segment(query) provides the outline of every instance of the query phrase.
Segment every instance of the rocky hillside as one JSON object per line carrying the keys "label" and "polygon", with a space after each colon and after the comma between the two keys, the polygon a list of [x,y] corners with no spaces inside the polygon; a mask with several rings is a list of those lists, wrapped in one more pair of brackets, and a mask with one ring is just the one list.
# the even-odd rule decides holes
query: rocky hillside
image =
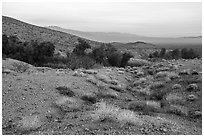
{"label": "rocky hillside", "polygon": [[164,60],[160,62],[153,62],[140,67],[114,68],[113,67],[87,70],[82,69],[78,69],[74,71],[67,69],[53,69],[46,67],[35,67],[26,63],[11,59],[6,58],[2,63],[2,131],[3,135],[19,135],[23,134],[40,135],[202,135],[202,60],[174,60],[170,61]]}
{"label": "rocky hillside", "polygon": [[[40,41],[49,41],[55,44],[56,50],[66,51],[68,50],[72,50],[75,45],[77,44],[78,40],[76,40],[80,37],[74,35],[46,28],[29,24],[12,18],[4,16],[2,16],[2,34],[5,34],[9,36],[12,35],[17,35],[20,40],[23,41],[37,40]],[[86,39],[92,46],[97,46],[101,44],[101,43],[95,41],[91,41]]]}

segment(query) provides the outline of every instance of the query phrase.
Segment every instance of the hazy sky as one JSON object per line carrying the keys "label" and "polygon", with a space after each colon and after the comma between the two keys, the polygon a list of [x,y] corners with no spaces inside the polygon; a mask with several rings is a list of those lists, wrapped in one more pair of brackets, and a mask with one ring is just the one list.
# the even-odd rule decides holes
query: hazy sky
{"label": "hazy sky", "polygon": [[173,37],[188,36],[195,36],[202,35],[202,3],[192,3],[186,2],[180,3],[176,2],[172,3],[160,3],[156,2],[152,3],[149,2],[145,3],[129,3],[125,2],[121,3],[78,3],[25,3],[16,3],[12,2],[6,3],[4,2],[2,5],[2,11],[3,15],[13,17],[20,20],[37,25],[44,26],[59,26],[64,28],[85,31],[93,31],[112,32],[131,33],[140,35],[151,36]]}

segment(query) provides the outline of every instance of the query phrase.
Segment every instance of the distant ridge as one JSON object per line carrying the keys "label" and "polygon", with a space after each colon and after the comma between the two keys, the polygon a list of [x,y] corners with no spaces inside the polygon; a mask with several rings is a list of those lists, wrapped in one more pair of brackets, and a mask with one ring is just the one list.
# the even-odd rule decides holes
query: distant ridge
{"label": "distant ridge", "polygon": [[68,33],[81,37],[96,41],[105,42],[113,42],[128,43],[138,41],[143,41],[147,43],[151,43],[154,45],[165,47],[166,46],[174,46],[181,45],[186,46],[197,45],[201,46],[202,44],[202,36],[188,37],[169,38],[163,37],[149,37],[132,34],[125,33],[109,32],[88,32],[80,31],[76,30],[66,29],[56,26],[50,26],[46,28],[49,28],[55,30],[61,31],[67,33]]}

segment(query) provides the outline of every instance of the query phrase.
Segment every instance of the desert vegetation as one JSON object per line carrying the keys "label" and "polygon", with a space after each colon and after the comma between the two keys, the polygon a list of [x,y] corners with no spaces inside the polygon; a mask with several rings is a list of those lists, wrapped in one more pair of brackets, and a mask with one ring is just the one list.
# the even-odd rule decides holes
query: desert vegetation
{"label": "desert vegetation", "polygon": [[201,56],[197,51],[192,48],[187,49],[189,48],[175,49],[171,49],[167,51],[165,48],[163,48],[159,51],[157,51],[157,50],[152,53],[149,54],[149,58],[156,58],[171,59],[188,59],[201,58],[202,54]]}
{"label": "desert vegetation", "polygon": [[54,54],[55,52],[55,47],[53,43],[49,42],[40,42],[36,41],[24,42],[20,41],[18,37],[16,36],[12,36],[8,37],[5,33],[2,37],[3,41],[2,42],[2,47],[3,57],[9,57],[11,58],[20,60],[36,66],[45,66],[53,68],[69,68],[73,69],[82,68],[87,68],[85,69],[91,68],[95,65],[99,64],[103,66],[108,66],[125,67],[130,58],[134,56],[129,53],[130,52],[125,52],[123,53],[118,51],[116,48],[109,44],[103,44],[99,47],[98,47],[91,49],[91,47],[87,42],[82,39],[78,39],[78,43],[71,53],[67,52],[66,57]]}
{"label": "desert vegetation", "polygon": [[[198,135],[202,134],[202,60],[200,55],[193,49],[178,48],[178,49],[161,48],[157,49],[154,45],[149,44],[145,50],[134,47],[134,43],[144,46],[145,42],[128,43],[132,48],[129,50],[121,50],[115,45],[108,43],[99,43],[98,41],[99,46],[90,45],[90,41],[74,36],[75,40],[62,42],[72,44],[72,50],[65,46],[60,50],[59,46],[51,40],[44,39],[44,41],[37,40],[21,39],[22,36],[7,33],[2,35],[2,51],[3,55],[2,66],[2,133],[6,135],[20,135],[24,134],[28,135]],[[51,31],[45,29],[39,29],[42,33]],[[136,49],[142,52],[133,53],[132,49]],[[61,32],[56,32],[56,36],[60,36]],[[36,32],[38,35],[37,27],[33,27]],[[24,28],[30,28],[29,23]],[[22,24],[20,22],[15,24]]]}

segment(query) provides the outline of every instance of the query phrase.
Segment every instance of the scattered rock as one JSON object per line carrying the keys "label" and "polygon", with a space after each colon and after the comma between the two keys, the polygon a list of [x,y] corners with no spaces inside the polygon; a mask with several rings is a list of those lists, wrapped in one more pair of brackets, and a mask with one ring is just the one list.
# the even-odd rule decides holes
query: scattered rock
{"label": "scattered rock", "polygon": [[183,70],[179,72],[179,75],[190,75],[190,70]]}
{"label": "scattered rock", "polygon": [[114,85],[118,85],[116,84],[120,83],[116,80],[110,80],[109,83]]}
{"label": "scattered rock", "polygon": [[9,69],[2,69],[2,73],[9,74],[10,73],[12,73],[15,72]]}
{"label": "scattered rock", "polygon": [[97,85],[98,80],[93,76],[89,75],[86,80],[91,83],[95,85]]}
{"label": "scattered rock", "polygon": [[115,90],[119,92],[124,92],[126,88],[125,85],[119,84],[117,85],[110,85],[109,88]]}
{"label": "scattered rock", "polygon": [[126,72],[122,71],[118,71],[119,74],[124,74]]}
{"label": "scattered rock", "polygon": [[174,84],[172,87],[172,89],[181,89],[183,87],[179,84]]}
{"label": "scattered rock", "polygon": [[187,87],[188,92],[189,91],[193,91],[198,90],[198,85],[194,83],[191,83],[193,84],[189,84]]}
{"label": "scattered rock", "polygon": [[191,74],[194,75],[199,75],[199,72],[195,70],[193,70]]}
{"label": "scattered rock", "polygon": [[195,101],[197,98],[195,95],[191,94],[187,96],[187,99],[190,101]]}
{"label": "scattered rock", "polygon": [[90,70],[92,69],[88,70],[83,70],[83,73],[92,74],[97,74],[97,71],[95,70]]}
{"label": "scattered rock", "polygon": [[86,74],[82,73],[84,72],[74,71],[75,72],[71,75],[73,76],[82,77],[86,77]]}

